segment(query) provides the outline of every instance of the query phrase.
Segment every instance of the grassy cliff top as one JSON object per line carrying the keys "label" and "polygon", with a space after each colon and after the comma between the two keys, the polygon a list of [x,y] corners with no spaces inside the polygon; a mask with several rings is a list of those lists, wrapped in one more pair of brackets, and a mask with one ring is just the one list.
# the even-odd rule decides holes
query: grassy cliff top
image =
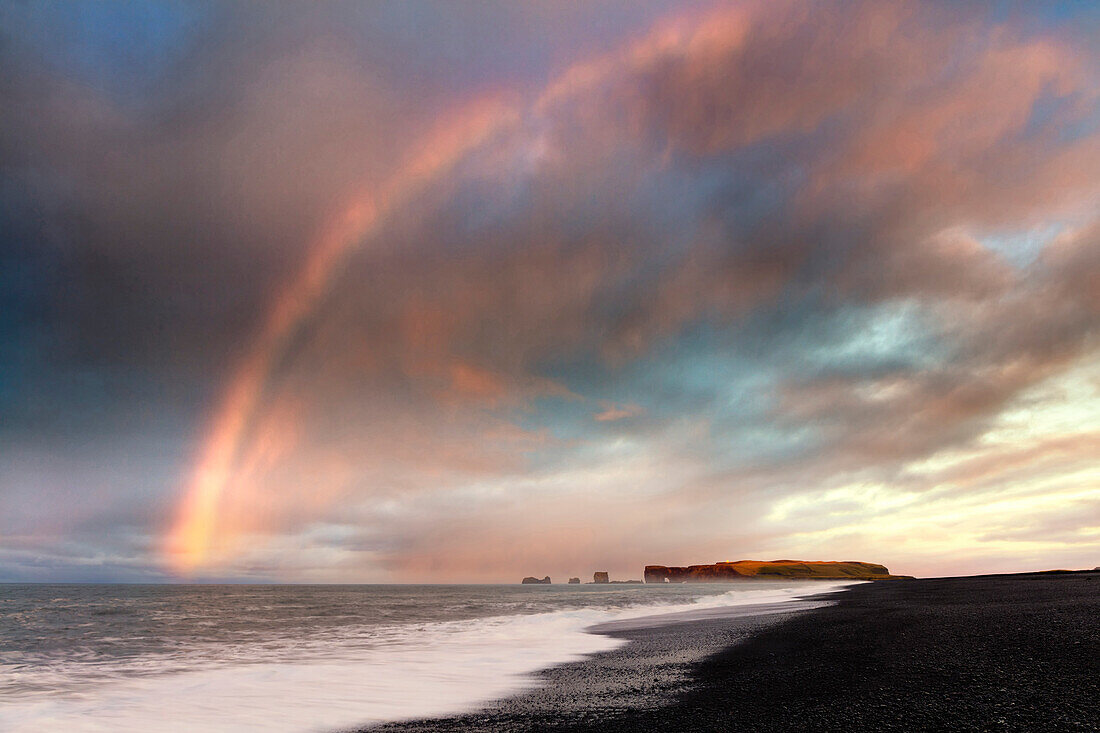
{"label": "grassy cliff top", "polygon": [[646,574],[651,577],[666,576],[672,579],[713,579],[735,577],[841,579],[888,579],[910,577],[892,575],[884,565],[857,561],[816,561],[782,560],[765,561],[753,560],[741,560],[715,563],[711,565],[695,565],[684,567],[646,566]]}

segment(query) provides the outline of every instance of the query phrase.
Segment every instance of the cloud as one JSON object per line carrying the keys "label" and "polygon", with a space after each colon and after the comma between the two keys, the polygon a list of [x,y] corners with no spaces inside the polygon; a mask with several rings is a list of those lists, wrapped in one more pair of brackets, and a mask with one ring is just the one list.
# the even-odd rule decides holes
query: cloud
{"label": "cloud", "polygon": [[[204,550],[190,564],[202,577],[492,579],[547,572],[577,574],[595,562],[624,575],[641,563],[706,561],[758,554],[833,556],[857,551],[902,570],[952,569],[931,556],[942,537],[919,522],[960,510],[960,532],[993,568],[1014,551],[1013,540],[970,507],[1003,499],[1002,525],[1033,505],[1010,503],[1018,493],[1079,502],[1096,428],[1076,424],[989,444],[1028,399],[1045,416],[1094,393],[1060,394],[1097,355],[1097,203],[1100,144],[1095,52],[1064,27],[1036,29],[1026,12],[993,18],[981,8],[879,4],[742,3],[735,6],[499,10],[426,8],[216,9],[186,21],[144,90],[121,96],[102,60],[78,72],[33,32],[4,47],[3,160],[18,184],[3,188],[3,243],[5,313],[0,348],[4,439],[28,452],[0,467],[0,492],[10,516],[26,519],[19,539],[65,564],[102,550],[105,566],[160,573],[166,528]],[[989,240],[1022,231],[1047,233],[1027,262],[1011,259]],[[1044,556],[1063,560],[1056,524],[1048,524]],[[418,26],[455,47],[415,40]],[[132,517],[120,507],[136,495],[142,510]],[[4,566],[30,567],[18,552]]]}
{"label": "cloud", "polygon": [[631,418],[643,414],[645,410],[640,405],[634,404],[619,405],[608,401],[601,401],[600,406],[604,409],[595,415],[596,420],[602,422],[611,422]]}

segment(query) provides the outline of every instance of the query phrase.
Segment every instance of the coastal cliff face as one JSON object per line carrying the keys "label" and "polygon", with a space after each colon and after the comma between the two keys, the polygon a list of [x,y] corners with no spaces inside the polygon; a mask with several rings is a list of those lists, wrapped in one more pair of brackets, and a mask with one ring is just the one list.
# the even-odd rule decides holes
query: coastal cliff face
{"label": "coastal cliff face", "polygon": [[796,561],[792,560],[761,561],[744,560],[733,562],[723,562],[707,565],[694,565],[686,567],[671,567],[656,565],[646,566],[644,577],[646,583],[725,582],[752,578],[765,579],[794,578],[819,579],[864,579],[869,580],[903,578],[909,576],[892,576],[884,565],[853,561],[841,562]]}

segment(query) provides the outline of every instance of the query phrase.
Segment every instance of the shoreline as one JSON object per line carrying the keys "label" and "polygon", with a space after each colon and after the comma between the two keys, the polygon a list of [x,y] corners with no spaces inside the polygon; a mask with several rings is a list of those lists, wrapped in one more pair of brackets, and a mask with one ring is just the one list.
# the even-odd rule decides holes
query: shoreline
{"label": "shoreline", "polygon": [[830,595],[829,603],[813,609],[743,617],[703,619],[603,632],[632,642],[615,650],[539,672],[541,686],[471,712],[443,718],[392,722],[361,730],[428,733],[439,731],[689,731],[1008,730],[1100,731],[1096,713],[1100,692],[1100,572],[979,576],[860,584]]}
{"label": "shoreline", "polygon": [[791,600],[654,614],[592,625],[585,632],[628,641],[623,646],[535,672],[538,685],[466,711],[443,717],[392,721],[360,728],[364,733],[381,731],[407,733],[434,733],[444,731],[514,731],[567,729],[572,730],[601,730],[638,712],[657,710],[673,704],[692,683],[693,670],[704,660],[763,631],[795,617],[832,604],[848,587],[817,592],[808,586],[806,596]]}

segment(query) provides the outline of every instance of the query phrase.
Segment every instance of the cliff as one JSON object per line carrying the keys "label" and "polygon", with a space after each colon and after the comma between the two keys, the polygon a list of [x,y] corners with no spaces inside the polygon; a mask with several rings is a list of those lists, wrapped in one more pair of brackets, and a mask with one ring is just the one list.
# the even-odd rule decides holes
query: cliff
{"label": "cliff", "polygon": [[669,567],[657,565],[646,566],[644,577],[646,583],[725,582],[754,578],[761,579],[853,579],[875,580],[905,578],[910,576],[893,576],[884,565],[853,561],[837,562],[782,560],[766,561],[742,560],[734,562],[721,562],[709,565],[694,565],[686,567]]}

